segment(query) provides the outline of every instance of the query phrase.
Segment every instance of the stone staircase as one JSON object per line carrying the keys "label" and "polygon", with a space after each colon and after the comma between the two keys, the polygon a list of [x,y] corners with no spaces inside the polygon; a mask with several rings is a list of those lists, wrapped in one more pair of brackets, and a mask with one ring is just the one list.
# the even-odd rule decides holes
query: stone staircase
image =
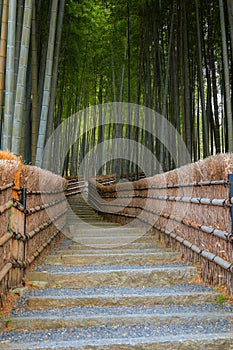
{"label": "stone staircase", "polygon": [[[181,263],[179,253],[161,247],[151,234],[140,236],[140,228],[134,229],[122,227],[102,221],[83,200],[80,195],[69,200],[73,211],[69,210],[68,219],[70,227],[68,236],[54,252],[38,264],[36,268],[27,275],[32,284],[43,286],[43,288],[29,289],[24,296],[18,299],[11,315],[2,321],[3,328],[0,343],[0,349],[107,349],[121,350],[126,349],[180,350],[187,349],[228,350],[233,349],[233,305],[223,300],[222,296],[212,288],[194,283],[197,272],[196,267]],[[78,213],[78,217],[74,213]]]}

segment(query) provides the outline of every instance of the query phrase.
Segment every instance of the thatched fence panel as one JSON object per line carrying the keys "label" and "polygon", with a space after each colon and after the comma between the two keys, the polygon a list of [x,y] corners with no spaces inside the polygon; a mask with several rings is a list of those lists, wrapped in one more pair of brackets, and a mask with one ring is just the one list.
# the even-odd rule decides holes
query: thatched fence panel
{"label": "thatched fence panel", "polygon": [[21,284],[25,275],[25,271],[29,268],[33,261],[53,242],[59,240],[62,236],[61,232],[66,223],[66,200],[65,193],[67,184],[66,180],[45,170],[30,166],[24,166],[21,162],[6,160],[0,160],[0,218],[1,222],[0,227],[0,306],[3,305],[6,297],[7,291]]}
{"label": "thatched fence panel", "polygon": [[89,179],[89,202],[96,210],[108,220],[115,221],[122,224],[130,223],[135,226],[142,225],[149,229],[169,246],[181,249],[183,254],[184,260],[194,262],[199,261],[204,281],[215,284],[225,285],[233,295],[233,244],[231,211],[233,216],[232,204],[230,193],[230,183],[228,178],[233,172],[233,154],[222,154],[166,173],[133,182],[125,182],[116,184],[113,177],[108,180],[107,176],[99,181],[98,177]]}
{"label": "thatched fence panel", "polygon": [[86,182],[85,182],[83,177],[81,176],[68,176],[67,178],[66,176],[67,182],[67,187],[65,192],[67,197],[79,194],[83,191],[84,191],[87,186]]}

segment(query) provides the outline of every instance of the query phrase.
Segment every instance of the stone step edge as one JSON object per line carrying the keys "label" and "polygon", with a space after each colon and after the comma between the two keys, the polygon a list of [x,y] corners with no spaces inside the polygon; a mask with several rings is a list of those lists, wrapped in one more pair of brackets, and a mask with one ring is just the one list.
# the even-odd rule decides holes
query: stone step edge
{"label": "stone step edge", "polygon": [[80,249],[79,247],[79,250],[73,249],[67,249],[59,250],[55,251],[50,255],[47,257],[65,256],[63,255],[67,256],[78,255],[76,256],[85,255],[105,255],[109,254],[118,255],[126,255],[143,254],[147,255],[148,254],[167,254],[169,253],[176,254],[180,256],[182,255],[178,252],[169,251],[163,252],[163,250],[159,249],[160,248],[141,250],[140,248],[136,249],[90,249],[90,247],[86,246],[80,246],[86,248],[84,249]]}
{"label": "stone step edge", "polygon": [[31,350],[32,348],[35,350],[55,350],[73,349],[87,350],[91,349],[108,350],[127,350],[131,349],[142,350],[183,350],[192,349],[199,350],[203,349],[208,350],[232,350],[233,337],[233,333],[220,333],[222,334],[211,333],[211,334],[200,336],[200,334],[196,335],[183,335],[182,340],[180,335],[165,337],[154,337],[128,338],[128,342],[126,338],[98,339],[92,338],[91,340],[83,341],[59,341],[59,346],[57,342],[47,342],[43,344],[42,342],[36,342],[19,344],[9,344],[5,345],[0,343],[0,350]]}
{"label": "stone step edge", "polygon": [[[76,260],[78,265],[78,260],[88,259],[93,258],[92,260],[97,257],[104,259],[108,262],[112,259],[117,259],[117,262],[123,262],[126,260],[134,260],[143,259],[145,265],[145,258],[148,258],[148,265],[150,265],[154,262],[149,259],[160,262],[161,261],[167,262],[171,261],[174,262],[174,259],[179,261],[181,255],[178,253],[174,253],[170,252],[166,253],[158,252],[151,253],[139,252],[135,252],[134,254],[126,253],[104,253],[99,254],[94,253],[84,254],[61,254],[51,255],[47,257],[44,261],[47,265],[48,262],[52,263],[54,262],[61,262],[64,260],[71,260],[69,259]],[[89,265],[93,265],[93,262],[89,264]]]}
{"label": "stone step edge", "polygon": [[[83,253],[82,256],[88,256],[86,257],[95,256],[101,256],[103,255],[105,257],[112,256],[116,257],[114,256],[131,256],[129,257],[140,256],[158,256],[158,257],[163,256],[171,255],[172,256],[180,256],[182,255],[178,252],[164,252],[160,251],[148,252],[134,251],[132,255],[130,252],[126,252],[122,251],[123,252],[116,253],[113,251],[108,252],[104,251],[102,251],[99,253],[94,251],[93,249],[93,253],[89,252],[90,253]],[[59,253],[52,255],[50,255],[46,258],[51,258],[49,257],[56,258],[58,255],[58,258],[63,257],[70,257],[70,254],[67,254],[65,250],[65,255],[64,253],[63,255],[61,250]],[[81,257],[80,256],[77,252],[77,254],[73,254],[73,256]]]}
{"label": "stone step edge", "polygon": [[32,330],[37,330],[35,329],[43,330],[75,327],[82,328],[92,327],[102,325],[117,325],[121,324],[134,326],[147,323],[152,324],[163,325],[164,323],[175,324],[179,324],[185,322],[189,324],[189,325],[198,321],[205,321],[205,323],[215,320],[229,320],[233,317],[231,312],[225,312],[221,313],[209,312],[198,314],[190,312],[192,313],[181,313],[159,314],[149,314],[137,313],[128,315],[126,314],[99,315],[87,316],[65,316],[63,317],[54,315],[52,316],[34,316],[22,317],[12,317],[8,325],[14,329],[21,330],[25,329]]}
{"label": "stone step edge", "polygon": [[120,295],[116,296],[106,295],[74,296],[75,297],[55,296],[35,296],[29,297],[28,302],[29,307],[35,309],[40,303],[40,307],[43,308],[51,307],[55,308],[71,306],[116,306],[114,305],[123,306],[153,305],[188,305],[198,303],[208,303],[217,302],[218,298],[221,294],[216,292],[210,292],[203,292],[172,294],[160,295],[156,294],[152,295]]}

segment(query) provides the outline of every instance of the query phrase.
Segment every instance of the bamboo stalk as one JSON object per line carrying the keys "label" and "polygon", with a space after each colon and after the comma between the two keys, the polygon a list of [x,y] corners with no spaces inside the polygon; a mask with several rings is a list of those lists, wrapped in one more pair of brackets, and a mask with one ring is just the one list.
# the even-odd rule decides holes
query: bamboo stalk
{"label": "bamboo stalk", "polygon": [[13,129],[12,134],[12,152],[17,155],[20,155],[22,132],[22,126],[24,123],[24,99],[25,95],[24,93],[26,82],[26,78],[28,58],[30,38],[31,27],[32,9],[32,0],[25,0],[23,24],[20,53],[19,64],[19,69],[17,75],[16,98],[15,102],[14,117]]}
{"label": "bamboo stalk", "polygon": [[4,125],[2,145],[2,148],[6,150],[11,150],[11,141],[13,121],[13,113],[14,91],[14,70],[15,48],[15,43],[16,21],[16,0],[9,0],[8,17],[8,22],[7,45],[6,70],[6,75],[5,79],[6,83],[5,90],[6,90],[5,95],[5,102]]}
{"label": "bamboo stalk", "polygon": [[228,54],[227,42],[226,33],[225,20],[224,11],[224,7],[223,0],[219,0],[220,18],[222,37],[223,59],[224,67],[225,90],[226,98],[226,104],[227,118],[228,126],[227,130],[228,136],[228,151],[232,152],[233,150],[233,130],[232,113],[231,96],[230,75],[229,65]]}
{"label": "bamboo stalk", "polygon": [[2,10],[1,32],[0,49],[0,128],[1,126],[0,130],[2,129],[1,125],[2,123],[3,104],[3,100],[4,80],[5,73],[6,55],[7,32],[7,25],[8,5],[8,0],[4,0]]}
{"label": "bamboo stalk", "polygon": [[36,154],[37,136],[38,129],[37,112],[37,111],[38,89],[37,91],[38,84],[37,73],[38,69],[37,54],[37,50],[36,29],[36,0],[33,0],[32,7],[32,37],[31,41],[32,61],[32,110],[31,114],[32,126],[32,137],[31,146],[32,160],[32,164],[35,165]]}
{"label": "bamboo stalk", "polygon": [[50,22],[49,37],[47,53],[46,64],[45,80],[44,85],[42,105],[41,115],[37,143],[37,148],[35,165],[40,166],[42,161],[43,151],[45,145],[46,131],[48,114],[51,89],[52,69],[54,49],[55,34],[56,26],[57,9],[58,5],[58,0],[53,0],[52,3],[51,17]]}

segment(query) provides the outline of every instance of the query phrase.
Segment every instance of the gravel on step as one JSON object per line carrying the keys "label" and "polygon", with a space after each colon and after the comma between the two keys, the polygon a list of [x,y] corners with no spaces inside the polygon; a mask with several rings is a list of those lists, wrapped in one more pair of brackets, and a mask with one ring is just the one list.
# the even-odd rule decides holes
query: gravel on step
{"label": "gravel on step", "polygon": [[72,273],[91,272],[112,271],[145,270],[149,270],[172,269],[179,269],[183,267],[189,267],[192,265],[187,265],[183,263],[175,263],[173,264],[168,264],[156,265],[144,266],[126,265],[122,266],[118,265],[106,265],[102,266],[98,265],[88,266],[64,266],[52,265],[48,264],[38,265],[34,270],[34,272],[39,272],[58,273],[62,273],[67,274]]}
{"label": "gravel on step", "polygon": [[[146,249],[146,252],[144,248],[132,249],[95,249],[90,250],[87,248],[88,249],[84,249],[78,250],[80,249],[74,250],[70,249],[64,250],[60,250],[52,253],[50,256],[58,256],[60,257],[66,255],[85,255],[87,254],[99,256],[100,255],[112,255],[116,254],[127,255],[131,254],[131,255],[143,253],[146,254],[155,253],[161,253],[165,250],[156,248],[152,249]],[[171,251],[167,250],[164,252],[169,253],[173,251]],[[46,260],[46,259],[47,258],[43,259]]]}
{"label": "gravel on step", "polygon": [[113,306],[109,307],[103,306],[104,307],[97,306],[63,307],[55,309],[54,308],[40,309],[30,309],[26,308],[16,309],[12,311],[11,316],[14,317],[34,317],[38,318],[47,316],[52,317],[62,318],[69,317],[79,317],[110,316],[133,315],[151,315],[194,314],[198,315],[215,313],[219,315],[221,314],[232,313],[233,317],[233,305],[220,305],[216,303],[210,303],[208,304],[195,304],[190,306],[180,305],[172,305],[166,306],[160,305],[152,306],[148,306],[140,305],[142,306],[125,307]]}
{"label": "gravel on step", "polygon": [[103,287],[95,287],[74,289],[70,288],[53,288],[41,289],[29,290],[27,297],[34,296],[40,296],[46,297],[46,296],[69,297],[75,297],[96,295],[109,296],[107,295],[115,296],[119,296],[130,295],[128,296],[141,295],[143,296],[158,295],[183,294],[188,293],[213,292],[215,291],[212,287],[189,283],[191,284],[180,284],[167,286],[143,287],[145,288],[135,287],[110,287],[107,286]]}
{"label": "gravel on step", "polygon": [[180,340],[188,335],[194,336],[199,334],[201,338],[206,334],[220,334],[233,332],[233,324],[226,320],[224,320],[205,322],[205,320],[202,322],[196,322],[191,324],[173,325],[146,324],[131,326],[101,326],[90,328],[74,328],[40,331],[30,331],[26,330],[21,332],[15,331],[11,331],[4,333],[1,339],[1,343],[7,340],[9,343],[27,343],[30,338],[30,342],[41,342],[48,341],[53,342],[60,341],[73,341],[75,340],[84,341],[88,339],[95,340],[119,338],[129,339],[130,338],[161,337],[172,337],[179,335]]}
{"label": "gravel on step", "polygon": [[52,298],[63,299],[67,298],[96,297],[107,297],[111,296],[112,298],[131,297],[142,297],[159,296],[192,295],[196,293],[214,293],[214,289],[212,287],[189,283],[191,284],[181,284],[166,286],[144,287],[145,288],[135,287],[110,287],[106,286],[102,287],[89,287],[76,289],[59,287],[55,288],[35,289],[29,290],[26,295],[16,300],[15,305],[16,315],[22,307],[27,307],[28,299],[32,297],[45,298]]}

